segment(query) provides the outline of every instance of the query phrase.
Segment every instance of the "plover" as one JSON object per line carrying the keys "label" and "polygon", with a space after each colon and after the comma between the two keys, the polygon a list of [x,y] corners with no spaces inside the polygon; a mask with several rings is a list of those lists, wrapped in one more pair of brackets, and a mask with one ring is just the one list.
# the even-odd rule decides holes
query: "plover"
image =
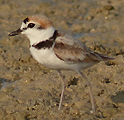
{"label": "plover", "polygon": [[42,16],[34,15],[36,16],[31,16],[24,19],[21,26],[18,30],[15,31],[10,33],[9,36],[14,36],[19,34],[20,33],[25,35],[29,38],[30,44],[30,51],[35,60],[48,68],[52,69],[57,70],[58,73],[62,82],[62,90],[60,99],[59,106],[58,110],[60,110],[64,93],[65,87],[64,79],[60,71],[63,70],[70,70],[75,71],[79,74],[86,80],[88,85],[89,85],[89,92],[91,100],[92,106],[92,111],[95,112],[95,106],[93,97],[92,88],[90,82],[86,77],[81,71],[82,70],[90,67],[101,61],[106,60],[113,60],[113,58],[106,56],[103,55],[96,52],[91,51],[89,48],[80,41],[71,37],[71,36],[61,34],[58,30],[56,30],[52,22],[46,17],[41,15]]}

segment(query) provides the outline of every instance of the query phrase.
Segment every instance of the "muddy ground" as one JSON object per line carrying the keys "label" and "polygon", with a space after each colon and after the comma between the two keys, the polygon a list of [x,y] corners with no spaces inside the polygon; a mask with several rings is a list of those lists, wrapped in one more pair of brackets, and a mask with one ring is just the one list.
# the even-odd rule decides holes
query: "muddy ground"
{"label": "muddy ground", "polygon": [[[1,0],[0,3],[0,84],[1,89],[0,92],[0,120],[69,120],[103,120],[101,119],[110,120],[124,120],[124,46],[124,0],[68,0],[64,1],[50,0],[46,0],[44,3],[44,0],[12,0],[14,1],[6,0]],[[44,14],[51,19],[54,24],[56,28],[64,33],[70,34],[77,39],[81,40],[84,43],[92,50],[116,58],[112,61],[101,62],[83,71],[85,75],[87,75],[88,79],[91,80],[95,102],[97,109],[96,113],[92,114],[91,111],[91,106],[89,94],[87,85],[84,79],[80,77],[77,73],[69,71],[62,71],[62,73],[65,77],[66,86],[66,90],[64,96],[64,100],[60,111],[57,110],[60,97],[61,89],[61,82],[58,75],[56,71],[48,69],[41,65],[36,62],[32,57],[29,51],[29,41],[25,36],[21,35],[13,37],[8,37],[9,32],[11,32],[19,28],[23,19],[29,16],[36,14]]]}

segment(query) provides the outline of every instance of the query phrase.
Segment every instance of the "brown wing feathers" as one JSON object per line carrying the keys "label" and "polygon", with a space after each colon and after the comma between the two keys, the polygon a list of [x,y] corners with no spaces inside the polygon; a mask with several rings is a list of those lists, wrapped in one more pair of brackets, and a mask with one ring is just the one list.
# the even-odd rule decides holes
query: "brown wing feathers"
{"label": "brown wing feathers", "polygon": [[86,63],[91,61],[94,62],[92,61],[97,62],[99,62],[103,60],[111,60],[114,59],[107,56],[105,56],[101,54],[94,52],[93,52],[88,48],[84,45],[80,46],[77,43],[77,42],[72,41],[75,43],[71,45],[63,43],[63,40],[60,41],[55,41],[55,45],[53,50],[54,50],[56,56],[60,59],[67,62],[86,62]]}

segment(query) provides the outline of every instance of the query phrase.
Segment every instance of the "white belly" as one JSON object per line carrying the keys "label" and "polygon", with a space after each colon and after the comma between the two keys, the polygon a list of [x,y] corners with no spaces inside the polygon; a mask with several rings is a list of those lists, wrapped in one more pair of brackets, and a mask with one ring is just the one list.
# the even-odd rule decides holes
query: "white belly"
{"label": "white belly", "polygon": [[54,69],[60,69],[58,68],[62,66],[65,65],[64,61],[63,61],[56,57],[56,56],[53,51],[53,50],[48,49],[44,49],[38,50],[32,47],[31,46],[30,50],[32,54],[32,55],[36,61],[40,63],[49,68]]}
{"label": "white belly", "polygon": [[32,54],[32,55],[36,61],[42,64],[48,68],[54,69],[58,69],[63,70],[61,69],[65,70],[63,69],[71,70],[75,70],[84,69],[92,66],[93,65],[95,64],[93,63],[68,63],[61,60],[55,55],[53,50],[48,49],[44,49],[38,50],[33,47],[31,47],[30,50]]}

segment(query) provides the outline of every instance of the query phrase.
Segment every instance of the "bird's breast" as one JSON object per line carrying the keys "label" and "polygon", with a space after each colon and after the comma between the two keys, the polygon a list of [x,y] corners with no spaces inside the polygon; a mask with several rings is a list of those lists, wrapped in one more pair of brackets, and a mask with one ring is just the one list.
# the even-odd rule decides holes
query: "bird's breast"
{"label": "bird's breast", "polygon": [[60,60],[55,54],[53,50],[51,49],[45,48],[47,49],[42,49],[38,50],[33,47],[31,47],[30,50],[32,55],[36,61],[42,64],[47,67],[52,69],[56,69],[62,65],[63,64],[65,64],[64,61]]}

